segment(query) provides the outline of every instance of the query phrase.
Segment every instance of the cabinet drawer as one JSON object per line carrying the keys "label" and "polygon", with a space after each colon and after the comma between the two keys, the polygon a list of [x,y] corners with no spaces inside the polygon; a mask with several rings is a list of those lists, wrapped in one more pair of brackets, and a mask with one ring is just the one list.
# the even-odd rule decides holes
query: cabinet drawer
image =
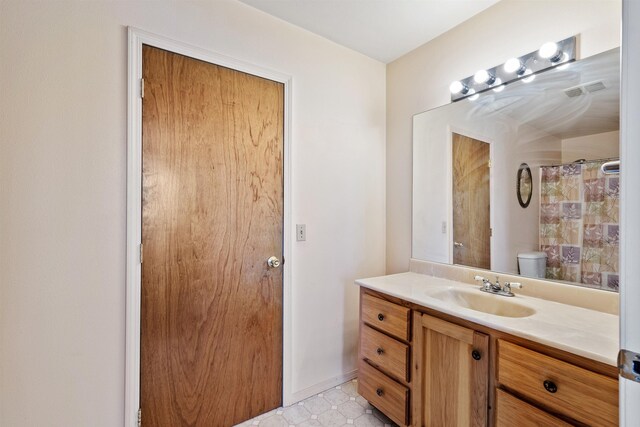
{"label": "cabinet drawer", "polygon": [[496,417],[496,427],[511,427],[515,426],[522,427],[571,427],[571,425],[517,398],[502,390],[498,389],[496,391],[497,412]]}
{"label": "cabinet drawer", "polygon": [[398,379],[409,381],[408,369],[409,363],[409,346],[401,342],[387,336],[363,324],[360,339],[360,345],[361,357],[367,359],[382,370]]}
{"label": "cabinet drawer", "polygon": [[409,421],[408,417],[409,389],[393,380],[367,363],[365,360],[359,360],[358,387],[358,393],[392,420],[400,425],[408,425]]}
{"label": "cabinet drawer", "polygon": [[544,407],[588,425],[597,426],[618,426],[618,384],[617,380],[593,372],[536,352],[499,339],[498,344],[498,382],[525,398],[529,399]]}
{"label": "cabinet drawer", "polygon": [[363,296],[361,311],[362,320],[372,326],[384,331],[401,339],[409,341],[410,337],[409,333],[410,321],[409,323],[410,309],[364,293]]}

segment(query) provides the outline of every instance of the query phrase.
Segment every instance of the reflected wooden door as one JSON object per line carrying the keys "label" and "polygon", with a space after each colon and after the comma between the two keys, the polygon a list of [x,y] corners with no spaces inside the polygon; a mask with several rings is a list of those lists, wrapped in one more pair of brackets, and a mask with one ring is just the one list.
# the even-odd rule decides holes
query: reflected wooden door
{"label": "reflected wooden door", "polygon": [[148,46],[143,46],[143,76],[145,84],[143,103],[143,168],[142,239],[144,251],[142,267],[141,362],[141,403],[143,426],[230,426],[279,406],[282,394],[282,269],[268,267],[267,260],[270,256],[282,257],[283,187],[283,131],[284,89],[282,84]]}
{"label": "reflected wooden door", "polygon": [[487,269],[491,268],[490,245],[491,232],[490,219],[490,147],[488,143],[458,134],[452,133],[453,213],[453,263],[462,265]]}

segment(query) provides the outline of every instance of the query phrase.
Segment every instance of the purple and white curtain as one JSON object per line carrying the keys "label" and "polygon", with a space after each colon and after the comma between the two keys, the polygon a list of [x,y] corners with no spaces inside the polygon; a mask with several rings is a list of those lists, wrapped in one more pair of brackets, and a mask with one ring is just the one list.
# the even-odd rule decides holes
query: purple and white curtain
{"label": "purple and white curtain", "polygon": [[546,278],[581,283],[591,286],[617,291],[619,279],[619,175],[604,175],[600,169],[603,161],[590,161],[582,164],[571,164],[541,167],[540,230],[540,249],[547,253]]}

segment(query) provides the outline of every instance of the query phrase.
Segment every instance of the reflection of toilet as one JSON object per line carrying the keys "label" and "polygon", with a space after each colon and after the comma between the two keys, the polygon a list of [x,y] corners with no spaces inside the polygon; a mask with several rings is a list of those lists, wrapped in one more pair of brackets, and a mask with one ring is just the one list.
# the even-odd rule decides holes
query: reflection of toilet
{"label": "reflection of toilet", "polygon": [[545,278],[546,264],[547,256],[545,252],[526,252],[518,254],[518,262],[521,276],[541,278]]}

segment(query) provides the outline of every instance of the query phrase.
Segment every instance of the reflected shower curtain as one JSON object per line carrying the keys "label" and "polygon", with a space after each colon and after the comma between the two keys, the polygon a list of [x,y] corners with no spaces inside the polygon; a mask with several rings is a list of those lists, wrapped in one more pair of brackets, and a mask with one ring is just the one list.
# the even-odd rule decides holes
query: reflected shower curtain
{"label": "reflected shower curtain", "polygon": [[605,175],[599,170],[604,161],[589,161],[582,164],[576,163],[557,166],[541,166],[540,231],[540,249],[547,253],[546,278],[581,283],[599,288],[617,290],[619,281],[618,267],[619,257],[619,175]]}

